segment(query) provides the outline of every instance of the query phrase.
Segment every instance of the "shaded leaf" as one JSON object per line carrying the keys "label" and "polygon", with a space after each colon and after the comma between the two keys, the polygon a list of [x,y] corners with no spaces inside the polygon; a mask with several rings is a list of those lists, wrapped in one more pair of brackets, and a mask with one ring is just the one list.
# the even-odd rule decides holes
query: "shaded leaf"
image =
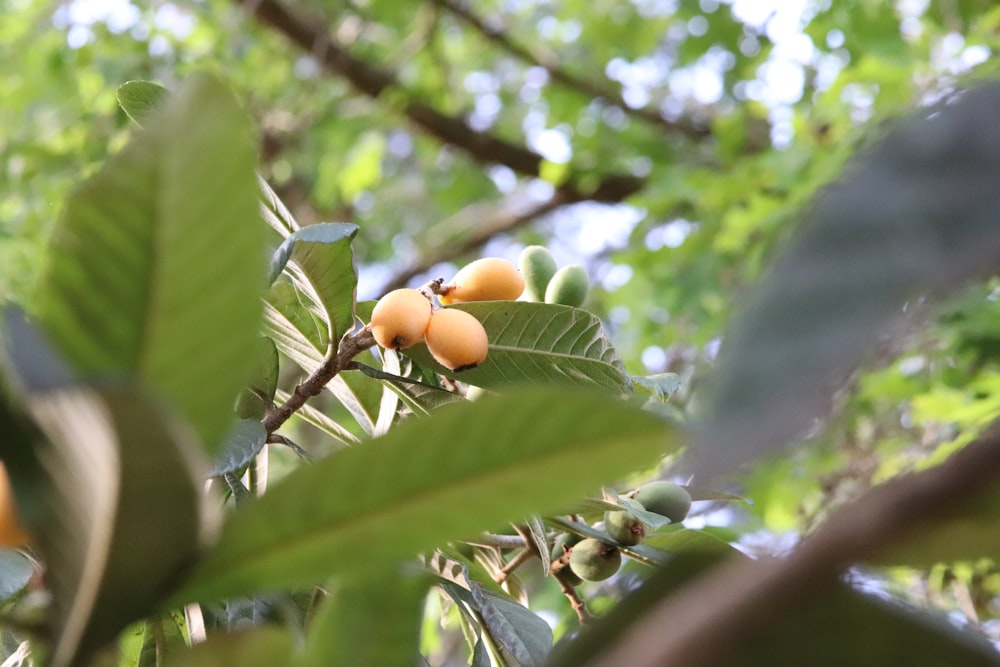
{"label": "shaded leaf", "polygon": [[913,115],[872,149],[861,155],[838,183],[828,189],[809,212],[806,226],[747,300],[726,338],[705,411],[699,445],[689,450],[704,472],[727,472],[804,433],[828,409],[833,392],[886,328],[901,317],[908,299],[923,295],[946,293],[964,281],[995,271],[1000,252],[995,213],[1000,205],[1000,129],[994,119],[1000,100],[1000,85],[989,85]]}
{"label": "shaded leaf", "polygon": [[328,326],[327,339],[336,343],[352,328],[354,321],[354,305],[357,276],[353,261],[352,241],[359,229],[356,225],[345,223],[320,223],[301,228],[289,236],[275,252],[271,264],[269,282],[273,282],[283,270],[287,270],[297,287],[308,294],[323,310]]}
{"label": "shaded leaf", "polygon": [[581,387],[595,386],[615,395],[628,395],[631,391],[631,381],[597,317],[587,311],[560,305],[528,302],[499,301],[495,302],[473,302],[451,306],[472,313],[483,325],[489,337],[489,351],[487,359],[479,366],[457,374],[435,362],[423,343],[407,349],[406,353],[422,364],[443,375],[456,377],[464,382],[486,388],[501,388],[519,384],[550,384]]}
{"label": "shaded leaf", "polygon": [[295,643],[288,631],[278,627],[265,625],[251,630],[214,635],[210,637],[204,642],[182,651],[178,651],[168,656],[164,663],[164,667],[261,667],[274,667],[294,664]]}
{"label": "shaded leaf", "polygon": [[[335,584],[330,598],[323,603],[310,622],[304,663],[305,667],[368,665],[383,667],[414,667],[419,655],[420,631],[425,598],[430,586],[430,576],[424,573],[403,568],[377,572],[369,577],[343,577]],[[377,628],[377,639],[372,635]]]}
{"label": "shaded leaf", "polygon": [[261,422],[255,419],[242,419],[235,424],[225,439],[221,451],[214,464],[210,473],[211,476],[220,476],[230,473],[236,473],[244,469],[257,455],[266,444],[267,436],[267,431]]}
{"label": "shaded leaf", "polygon": [[679,375],[675,373],[662,373],[646,376],[631,376],[632,381],[635,386],[643,388],[660,400],[664,401],[669,400],[670,396],[677,392],[681,386],[681,380]]}
{"label": "shaded leaf", "polygon": [[71,194],[52,235],[37,301],[41,322],[55,344],[75,369],[90,377],[137,376],[169,398],[193,426],[210,452],[216,450],[229,426],[231,405],[246,376],[246,359],[252,357],[260,316],[259,298],[265,273],[261,255],[265,234],[256,212],[254,175],[255,147],[249,124],[238,103],[222,85],[207,76],[195,76],[146,122],[146,129],[106,162],[102,169]]}
{"label": "shaded leaf", "polygon": [[544,523],[540,517],[533,516],[528,518],[526,522],[527,532],[540,558],[543,576],[549,576],[551,564],[550,548]]}
{"label": "shaded leaf", "polygon": [[260,208],[261,217],[276,231],[284,238],[299,230],[300,226],[288,209],[268,183],[258,174],[257,181],[261,193]]}
{"label": "shaded leaf", "polygon": [[135,122],[141,126],[147,118],[163,101],[170,93],[163,87],[150,81],[130,81],[120,85],[116,92],[117,101],[125,113]]}
{"label": "shaded leaf", "polygon": [[467,588],[452,583],[443,584],[442,588],[459,604],[467,607],[466,613],[471,612],[507,664],[517,667],[539,667],[545,664],[552,646],[552,629],[538,615],[509,598],[487,591],[475,581],[467,579]]}
{"label": "shaded leaf", "polygon": [[261,336],[258,340],[257,353],[255,357],[256,363],[252,370],[250,378],[238,396],[235,411],[238,417],[261,419],[266,411],[269,403],[263,399],[273,400],[277,386],[279,374],[279,356],[277,348],[271,339]]}
{"label": "shaded leaf", "polygon": [[20,593],[27,585],[34,570],[34,566],[31,560],[23,554],[15,550],[7,549],[0,549],[0,605]]}
{"label": "shaded leaf", "polygon": [[[423,419],[404,422],[382,438],[340,452],[288,475],[263,497],[233,512],[216,549],[196,568],[182,597],[186,599],[224,596],[315,582],[334,572],[371,569],[540,510],[553,510],[601,483],[642,465],[678,445],[670,428],[661,421],[621,403],[577,392],[534,389],[484,402],[448,406]],[[358,550],[361,543],[380,547]]]}

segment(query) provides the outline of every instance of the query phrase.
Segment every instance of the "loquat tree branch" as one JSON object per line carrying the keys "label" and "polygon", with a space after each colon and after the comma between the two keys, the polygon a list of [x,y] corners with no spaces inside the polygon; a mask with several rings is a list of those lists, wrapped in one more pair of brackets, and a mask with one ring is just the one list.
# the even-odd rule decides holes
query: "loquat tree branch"
{"label": "loquat tree branch", "polygon": [[488,20],[476,14],[468,0],[430,0],[433,4],[446,10],[460,20],[473,28],[487,39],[526,63],[546,70],[553,81],[593,98],[599,99],[633,117],[661,128],[670,133],[682,135],[695,140],[701,140],[710,134],[708,130],[688,123],[671,121],[654,110],[629,106],[622,97],[607,85],[601,85],[590,79],[578,76],[564,69],[553,55],[538,53],[516,42],[497,22]]}
{"label": "loquat tree branch", "polygon": [[369,327],[366,326],[356,333],[345,336],[338,346],[331,345],[330,350],[322,364],[311,373],[307,379],[297,385],[287,400],[280,406],[273,407],[267,410],[262,422],[269,436],[279,429],[286,421],[312,397],[320,394],[325,386],[340,372],[347,369],[357,355],[375,345],[375,340]]}
{"label": "loquat tree branch", "polygon": [[[233,0],[236,4],[245,8],[263,25],[270,27],[313,56],[325,69],[346,79],[355,89],[375,100],[391,88],[404,93],[401,110],[408,119],[428,135],[462,150],[480,163],[505,165],[517,173],[532,177],[539,177],[543,157],[532,150],[484,131],[476,131],[460,116],[449,115],[405,93],[394,73],[375,66],[352,55],[329,34],[324,21],[308,21],[294,14],[277,0]],[[646,180],[629,174],[610,174],[591,187],[585,187],[571,180],[560,186],[570,200],[620,201],[642,189]]]}
{"label": "loquat tree branch", "polygon": [[713,664],[778,611],[790,609],[805,600],[817,585],[827,582],[853,564],[877,556],[905,538],[928,529],[928,522],[945,519],[963,504],[994,488],[1000,481],[1000,422],[996,422],[972,443],[935,468],[901,477],[875,488],[855,502],[838,510],[786,558],[728,561],[656,604],[587,665],[591,667],[609,667],[627,664],[633,667],[657,667],[664,664],[695,665]]}
{"label": "loquat tree branch", "polygon": [[501,205],[490,210],[483,210],[488,206],[483,204],[472,204],[439,224],[441,241],[434,239],[437,229],[428,230],[426,247],[431,248],[409,266],[393,276],[386,285],[386,291],[406,286],[413,278],[429,270],[437,264],[456,259],[481,247],[497,235],[513,231],[548,213],[574,202],[562,191],[557,190],[551,198],[539,204],[526,208],[514,208]]}

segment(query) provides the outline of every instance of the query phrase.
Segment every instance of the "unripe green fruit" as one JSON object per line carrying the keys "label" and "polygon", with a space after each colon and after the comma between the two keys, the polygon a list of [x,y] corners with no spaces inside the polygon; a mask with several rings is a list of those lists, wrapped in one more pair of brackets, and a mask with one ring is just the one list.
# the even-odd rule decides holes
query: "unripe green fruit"
{"label": "unripe green fruit", "polygon": [[573,572],[582,579],[589,581],[601,581],[609,578],[617,572],[621,565],[621,556],[619,550],[615,547],[593,538],[586,538],[572,548],[570,559],[570,566]]}
{"label": "unripe green fruit", "polygon": [[374,338],[382,347],[397,350],[404,349],[422,340],[430,320],[432,311],[430,300],[422,293],[415,289],[402,288],[392,291],[385,295],[376,303],[371,316],[371,330]]}
{"label": "unripe green fruit", "polygon": [[519,263],[520,270],[525,282],[525,290],[528,300],[535,302],[541,302],[545,300],[546,288],[557,271],[558,266],[550,251],[545,246],[533,245],[525,248],[520,254]]}
{"label": "unripe green fruit", "polygon": [[550,303],[578,307],[582,305],[586,299],[590,287],[589,278],[585,268],[579,265],[570,265],[558,270],[553,276],[546,289],[545,296],[545,302]]}
{"label": "unripe green fruit", "polygon": [[690,494],[682,487],[674,483],[663,481],[657,481],[639,487],[633,494],[633,498],[637,501],[647,510],[669,518],[673,524],[679,523],[685,519],[690,509],[692,501]]}
{"label": "unripe green fruit", "polygon": [[[558,536],[555,541],[550,555],[552,561],[556,561],[563,556],[575,545],[579,543],[583,538],[578,535],[571,533],[565,533]],[[582,579],[574,573],[570,567],[564,567],[561,571],[567,583],[576,586],[582,583]]]}
{"label": "unripe green fruit", "polygon": [[631,512],[627,510],[606,512],[604,517],[605,529],[610,536],[623,545],[632,546],[639,544],[646,534],[645,524]]}

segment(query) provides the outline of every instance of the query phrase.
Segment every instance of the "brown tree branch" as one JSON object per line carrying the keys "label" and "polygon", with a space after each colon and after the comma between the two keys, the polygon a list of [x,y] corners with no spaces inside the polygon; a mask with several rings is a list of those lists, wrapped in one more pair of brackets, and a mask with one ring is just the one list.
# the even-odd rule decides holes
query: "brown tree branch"
{"label": "brown tree branch", "polygon": [[587,96],[599,99],[642,121],[658,126],[671,133],[679,134],[699,141],[711,133],[706,129],[697,127],[689,123],[670,121],[654,110],[629,106],[618,93],[589,79],[575,75],[562,68],[555,58],[534,52],[513,40],[507,31],[477,15],[467,0],[431,0],[432,3],[446,10],[481,34],[487,39],[526,63],[546,70],[552,80]]}
{"label": "brown tree branch", "polygon": [[[322,21],[308,21],[293,14],[277,0],[233,0],[236,4],[245,8],[262,24],[274,29],[314,57],[326,69],[344,78],[362,93],[376,99],[389,88],[402,89],[394,74],[355,57],[333,39]],[[402,113],[426,133],[445,143],[453,145],[469,154],[474,159],[485,164],[502,164],[523,175],[538,177],[543,158],[532,150],[488,133],[475,130],[461,117],[448,115],[423,102],[407,96],[402,103]],[[644,179],[626,174],[610,174],[592,188],[584,188],[571,181],[559,187],[575,200],[619,201],[643,188]]]}
{"label": "brown tree branch", "polygon": [[[392,277],[384,289],[388,291],[406,286],[413,278],[427,271],[437,264],[458,258],[477,249],[499,234],[509,232],[529,223],[539,217],[578,200],[571,200],[565,191],[556,191],[549,200],[526,209],[514,209],[503,207],[490,213],[483,213],[483,204],[474,204],[441,223],[440,227],[446,230],[447,238],[436,240],[430,237],[427,246],[431,249],[408,267]],[[463,228],[462,220],[474,218],[466,235],[457,230]]]}
{"label": "brown tree branch", "polygon": [[357,355],[376,344],[371,331],[367,326],[355,334],[345,336],[338,346],[330,345],[330,351],[322,364],[311,373],[307,379],[297,385],[289,398],[280,406],[268,409],[262,422],[269,436],[279,428],[312,397],[321,393],[324,387],[341,371],[347,368]]}
{"label": "brown tree branch", "polygon": [[929,528],[928,522],[942,519],[1000,482],[1000,423],[995,423],[978,439],[935,468],[893,480],[868,492],[864,497],[832,514],[829,519],[786,558],[728,561],[651,608],[590,663],[589,667],[658,667],[665,664],[690,666],[714,664],[777,610],[789,609],[810,594],[818,582],[828,581],[850,565],[876,556],[910,535]]}

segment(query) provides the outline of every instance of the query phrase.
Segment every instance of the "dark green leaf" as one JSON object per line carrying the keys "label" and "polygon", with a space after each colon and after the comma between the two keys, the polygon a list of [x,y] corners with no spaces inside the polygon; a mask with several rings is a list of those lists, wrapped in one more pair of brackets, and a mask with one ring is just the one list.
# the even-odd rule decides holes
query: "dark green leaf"
{"label": "dark green leaf", "polygon": [[328,326],[327,339],[335,343],[354,326],[354,302],[357,279],[351,243],[358,231],[357,225],[342,223],[320,223],[301,228],[286,239],[274,254],[271,265],[270,283],[274,281],[283,270],[287,270],[298,288],[308,293],[315,302],[322,306]]}
{"label": "dark green leaf", "polygon": [[[197,567],[182,597],[186,599],[224,596],[315,582],[333,573],[369,569],[397,561],[450,540],[459,539],[528,514],[565,506],[591,488],[645,464],[679,445],[673,431],[661,421],[621,403],[578,392],[532,389],[490,400],[446,406],[424,419],[403,422],[384,437],[337,453],[324,460],[294,472],[268,490],[268,494],[232,514],[218,547]],[[378,544],[378,548],[357,549],[357,544]]]}
{"label": "dark green leaf", "polygon": [[220,453],[210,473],[211,476],[221,476],[226,474],[239,472],[247,466],[261,450],[267,441],[267,432],[262,423],[255,419],[242,419],[235,424],[225,439]]}
{"label": "dark green leaf", "polygon": [[279,353],[274,343],[270,338],[262,337],[258,339],[256,362],[251,373],[251,377],[238,397],[235,412],[241,418],[262,418],[268,406],[268,401],[273,400],[277,387],[279,372]]}
{"label": "dark green leaf", "polygon": [[142,126],[149,116],[163,101],[169,94],[165,88],[157,84],[147,81],[129,81],[118,87],[116,95],[119,105],[131,119]]}
{"label": "dark green leaf", "polygon": [[470,581],[470,591],[475,607],[482,620],[484,628],[488,633],[505,658],[512,660],[512,664],[521,667],[540,667],[545,664],[552,645],[552,631],[548,624],[536,614],[514,601],[486,591],[475,582]]}
{"label": "dark green leaf", "polygon": [[194,440],[159,404],[133,389],[120,388],[102,390],[66,389],[33,396],[29,404],[51,443],[40,458],[45,464],[47,502],[51,508],[48,521],[34,527],[46,557],[46,579],[53,596],[53,665],[66,665],[105,646],[130,622],[148,614],[174,582],[179,570],[193,562],[216,523],[205,513],[216,508],[204,503],[203,481],[206,469]]}
{"label": "dark green leaf", "polygon": [[588,311],[554,304],[503,301],[466,303],[453,306],[476,316],[486,329],[489,339],[489,353],[487,359],[477,367],[457,374],[435,362],[423,343],[408,349],[405,353],[439,373],[485,388],[502,388],[520,384],[551,384],[567,386],[595,386],[619,396],[631,393],[631,381],[604,331],[599,319]]}
{"label": "dark green leaf", "polygon": [[262,255],[264,229],[257,214],[254,174],[255,146],[247,119],[236,100],[221,84],[206,76],[195,76],[146,122],[146,129],[70,196],[63,214],[55,228],[38,294],[39,318],[57,347],[76,369],[88,376],[137,376],[170,399],[193,426],[210,451],[216,451],[229,425],[232,403],[247,374],[247,359],[252,357],[260,319],[260,296],[264,278]]}

